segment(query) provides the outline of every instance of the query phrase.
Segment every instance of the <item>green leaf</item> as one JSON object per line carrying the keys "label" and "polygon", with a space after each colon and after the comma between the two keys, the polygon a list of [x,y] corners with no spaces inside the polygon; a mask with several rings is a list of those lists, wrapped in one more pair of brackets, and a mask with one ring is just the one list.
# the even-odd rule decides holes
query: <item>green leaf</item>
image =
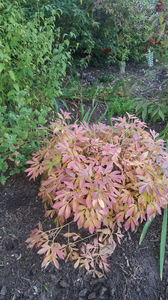
{"label": "green leaf", "polygon": [[154,218],[150,219],[152,220],[147,220],[147,222],[145,224],[140,237],[139,244],[140,246],[144,238],[145,237],[148,230]]}
{"label": "green leaf", "polygon": [[97,124],[98,123],[102,121],[102,120],[106,115],[108,111],[108,105],[104,113],[99,117],[95,123]]}
{"label": "green leaf", "polygon": [[2,63],[0,63],[0,74],[4,68],[5,65]]}
{"label": "green leaf", "polygon": [[162,37],[165,32],[166,23],[163,23],[162,25],[161,23],[159,35],[156,41],[156,43],[160,42],[160,41]]}
{"label": "green leaf", "polygon": [[88,123],[88,120],[90,112],[90,107],[84,116],[83,120],[81,121],[84,122]]}
{"label": "green leaf", "polygon": [[16,84],[13,84],[13,87],[17,90],[15,91],[19,92],[19,87],[18,83],[14,83]]}
{"label": "green leaf", "polygon": [[4,185],[7,179],[8,178],[4,176],[0,176],[0,182],[3,186]]}
{"label": "green leaf", "polygon": [[164,122],[165,118],[163,111],[160,109],[158,113],[160,117]]}
{"label": "green leaf", "polygon": [[16,174],[16,170],[11,170],[10,173],[11,177],[12,176]]}
{"label": "green leaf", "polygon": [[157,107],[153,107],[154,110],[152,114],[151,115],[152,120],[158,113],[159,115],[159,107],[155,108]]}
{"label": "green leaf", "polygon": [[4,162],[1,167],[1,169],[3,173],[7,171],[8,167],[8,164],[5,162]]}
{"label": "green leaf", "polygon": [[65,45],[68,47],[70,43],[70,41],[68,40],[64,40]]}
{"label": "green leaf", "polygon": [[163,274],[163,270],[165,254],[166,241],[167,233],[167,213],[168,205],[164,210],[163,220],[162,225],[161,240],[160,245],[160,277],[162,281]]}
{"label": "green leaf", "polygon": [[162,46],[167,46],[168,44],[168,39],[164,39],[166,40],[162,41]]}
{"label": "green leaf", "polygon": [[14,90],[10,90],[7,95],[8,97],[12,96],[16,94],[16,91]]}
{"label": "green leaf", "polygon": [[143,112],[142,113],[142,117],[143,121],[146,121],[147,117],[147,113],[148,113],[147,109],[147,105],[144,105]]}
{"label": "green leaf", "polygon": [[13,71],[11,69],[9,72],[10,78],[14,81],[16,81],[15,75]]}
{"label": "green leaf", "polygon": [[25,131],[21,133],[21,136],[23,140],[26,140],[28,136],[28,132],[26,131]]}
{"label": "green leaf", "polygon": [[82,102],[81,103],[80,108],[81,116],[81,120],[82,122],[85,114],[84,107],[84,106]]}
{"label": "green leaf", "polygon": [[97,104],[96,104],[91,111],[88,116],[87,122],[89,125],[90,121],[90,120],[97,106]]}

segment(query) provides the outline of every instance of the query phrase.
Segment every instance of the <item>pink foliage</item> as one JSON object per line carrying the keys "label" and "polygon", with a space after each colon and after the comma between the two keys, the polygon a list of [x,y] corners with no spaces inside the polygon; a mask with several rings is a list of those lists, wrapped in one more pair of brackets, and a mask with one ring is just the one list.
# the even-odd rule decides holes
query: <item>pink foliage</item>
{"label": "pink foliage", "polygon": [[91,127],[86,124],[73,124],[67,125],[65,120],[70,118],[69,114],[61,112],[59,121],[51,124],[52,133],[46,142],[46,146],[41,150],[34,154],[32,160],[27,163],[31,165],[27,170],[28,176],[34,179],[39,175],[43,175],[43,180],[41,185],[39,194],[42,198],[46,209],[49,209],[52,215],[57,214],[60,218],[61,225],[71,217],[77,223],[79,230],[81,227],[88,229],[91,234],[104,227],[111,228],[116,224],[119,226],[123,223],[126,230],[130,229],[134,231],[137,225],[147,218],[148,219],[155,217],[156,213],[161,213],[161,208],[164,208],[168,202],[168,175],[167,177],[168,155],[164,148],[164,143],[161,139],[156,141],[157,134],[153,131],[148,132],[144,130],[145,124],[135,117],[128,114],[129,123],[125,118],[127,117],[114,119],[115,126],[108,126],[100,123]]}

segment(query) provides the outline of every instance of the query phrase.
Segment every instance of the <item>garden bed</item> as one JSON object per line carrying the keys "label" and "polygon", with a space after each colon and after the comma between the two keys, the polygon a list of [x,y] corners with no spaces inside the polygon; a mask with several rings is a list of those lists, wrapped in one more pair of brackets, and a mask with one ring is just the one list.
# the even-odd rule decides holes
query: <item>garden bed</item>
{"label": "garden bed", "polygon": [[[162,216],[156,216],[152,223],[145,239],[139,247],[139,241],[144,223],[139,226],[138,219],[144,220],[146,213],[149,220],[157,211],[160,215],[160,207],[164,208],[167,189],[167,156],[162,151],[160,142],[153,143],[154,137],[150,138],[144,131],[139,130],[142,124],[135,121],[139,127],[125,123],[123,132],[117,129],[99,125],[94,134],[86,125],[78,127],[80,122],[90,124],[101,123],[113,125],[112,117],[123,117],[128,113],[128,118],[134,114],[148,124],[147,132],[153,129],[160,132],[168,151],[168,107],[167,20],[168,9],[167,0],[149,1],[106,0],[89,1],[18,1],[2,0],[0,4],[1,15],[0,22],[1,29],[0,84],[0,184],[0,208],[0,300],[89,300],[94,299],[139,300],[168,300],[168,247],[165,243],[167,209],[164,210],[164,226],[162,226]],[[44,194],[42,190],[44,204],[49,200],[54,211],[44,211],[42,201],[38,195],[41,178],[30,182],[24,171],[29,160],[29,175],[35,178],[38,171],[31,161],[32,153],[36,153],[46,141],[47,154],[38,159],[42,165]],[[68,123],[61,123],[53,142],[51,150],[45,138],[47,134],[45,127],[59,115],[60,110],[71,112],[74,132],[68,130]],[[67,220],[68,233],[64,234],[65,227],[58,226],[55,233],[55,222],[45,216],[56,212],[60,218],[55,221]],[[120,242],[121,232],[112,226],[115,222],[123,225],[121,230],[123,235],[121,242],[116,245],[115,241]],[[81,228],[83,238],[77,237],[77,226]],[[161,258],[159,260],[161,228],[162,232]],[[106,256],[109,252],[109,273],[106,262]],[[58,176],[59,164],[64,177]],[[29,237],[38,223],[40,228]],[[31,248],[34,242],[42,250]],[[69,258],[75,259],[76,270]],[[52,172],[55,176],[46,183]],[[92,274],[87,271],[90,267],[94,268]],[[165,248],[165,263],[162,271],[163,262]],[[41,262],[48,267],[41,269]],[[136,229],[133,234],[129,230],[130,224],[132,230]],[[83,263],[85,268],[76,267]],[[42,233],[43,229],[47,230],[47,234]],[[93,235],[88,237],[88,230]],[[92,277],[93,273],[100,278]],[[39,237],[43,239],[40,245]],[[68,156],[63,154],[69,151]],[[72,168],[73,174],[68,171]],[[66,147],[69,140],[70,146]],[[62,245],[66,239],[66,245]]]}
{"label": "garden bed", "polygon": [[38,255],[36,250],[27,249],[25,241],[32,230],[36,226],[38,221],[44,222],[44,212],[41,201],[38,197],[39,182],[30,182],[23,173],[13,177],[7,181],[5,185],[0,187],[1,200],[0,213],[1,214],[0,223],[0,299],[13,300],[25,299],[40,300],[47,300],[51,299],[56,300],[81,299],[127,299],[131,300],[168,299],[168,284],[167,280],[168,268],[168,243],[166,249],[166,255],[163,281],[160,281],[159,272],[159,250],[161,227],[161,217],[157,217],[153,223],[143,243],[140,247],[138,243],[142,227],[135,233],[126,232],[120,246],[119,244],[110,258],[110,271],[103,279],[95,279],[88,275],[84,269],[77,269],[76,271],[71,263],[62,262],[59,270],[50,264],[46,269],[41,270],[41,266],[42,258]]}
{"label": "garden bed", "polygon": [[[51,264],[45,269],[41,270],[42,257],[38,255],[36,249],[27,249],[25,241],[29,236],[30,232],[34,229],[39,221],[44,222],[44,210],[40,198],[38,197],[39,181],[34,182],[29,180],[25,174],[12,176],[4,186],[0,186],[0,249],[0,299],[13,300],[25,299],[40,300],[51,300],[86,299],[107,299],[128,300],[168,299],[168,282],[167,278],[168,270],[168,245],[167,243],[166,250],[163,281],[160,281],[159,272],[159,250],[162,218],[158,217],[154,220],[146,237],[141,246],[138,244],[143,225],[141,226],[136,233],[124,232],[124,237],[121,244],[117,246],[114,252],[109,259],[110,265],[110,272],[106,274],[104,278],[93,278],[87,273],[85,269],[80,268],[75,270],[72,263],[61,262],[59,271]],[[92,121],[93,122],[97,119],[104,106],[98,106]],[[155,125],[156,130],[160,131],[162,124]]]}

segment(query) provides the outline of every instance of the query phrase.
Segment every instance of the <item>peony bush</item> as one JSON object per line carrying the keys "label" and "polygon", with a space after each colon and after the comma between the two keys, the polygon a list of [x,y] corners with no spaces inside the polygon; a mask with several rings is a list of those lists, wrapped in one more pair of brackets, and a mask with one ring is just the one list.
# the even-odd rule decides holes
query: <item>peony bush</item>
{"label": "peony bush", "polygon": [[[115,125],[109,126],[100,123],[91,127],[87,123],[81,124],[72,124],[68,125],[66,121],[70,118],[70,114],[62,111],[59,115],[59,120],[51,124],[48,130],[48,137],[45,141],[45,147],[33,155],[32,161],[27,161],[30,166],[26,171],[31,179],[35,179],[38,175],[43,175],[39,195],[42,199],[46,211],[45,216],[55,218],[56,227],[45,232],[40,223],[27,240],[28,247],[40,247],[39,254],[44,254],[43,267],[45,267],[52,261],[58,269],[60,259],[76,261],[74,267],[84,266],[87,270],[100,277],[109,269],[107,259],[110,254],[114,251],[116,244],[122,237],[121,228],[134,231],[138,225],[144,221],[162,213],[161,209],[166,207],[168,203],[168,154],[165,150],[163,140],[157,139],[158,135],[153,131],[148,132],[143,129],[147,126],[137,118],[128,114],[128,123],[126,117],[114,119]],[[70,230],[75,223],[78,230]]]}

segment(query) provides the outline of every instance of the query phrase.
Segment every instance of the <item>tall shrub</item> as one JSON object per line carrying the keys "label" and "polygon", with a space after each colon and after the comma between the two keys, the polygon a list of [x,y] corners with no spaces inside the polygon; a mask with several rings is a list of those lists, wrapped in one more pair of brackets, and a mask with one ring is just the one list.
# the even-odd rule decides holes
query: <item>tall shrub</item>
{"label": "tall shrub", "polygon": [[[11,106],[25,101],[35,107],[46,104],[50,105],[54,103],[53,99],[61,93],[60,85],[61,77],[65,75],[66,68],[67,64],[70,60],[69,41],[66,36],[60,43],[60,27],[55,28],[55,12],[48,18],[44,18],[43,10],[35,15],[33,19],[27,20],[25,17],[25,12],[19,1],[1,1],[0,30],[1,30],[0,59],[0,75],[1,73],[0,90],[1,94],[0,99],[0,104]],[[56,31],[52,31],[54,27]]]}

